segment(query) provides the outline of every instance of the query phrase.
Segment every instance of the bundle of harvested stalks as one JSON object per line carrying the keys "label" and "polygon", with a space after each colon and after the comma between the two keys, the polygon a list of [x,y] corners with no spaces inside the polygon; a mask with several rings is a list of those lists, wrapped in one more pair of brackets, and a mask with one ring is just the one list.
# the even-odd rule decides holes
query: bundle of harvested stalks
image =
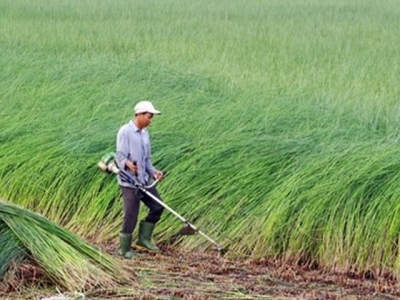
{"label": "bundle of harvested stalks", "polygon": [[131,277],[130,273],[122,263],[111,256],[88,244],[78,237],[40,215],[17,206],[0,199],[0,278],[3,287],[11,287],[3,281],[12,278],[9,274],[21,274],[20,269],[27,260],[33,261],[44,274],[50,282],[66,290],[83,290],[96,287],[100,285],[112,287],[124,282]]}

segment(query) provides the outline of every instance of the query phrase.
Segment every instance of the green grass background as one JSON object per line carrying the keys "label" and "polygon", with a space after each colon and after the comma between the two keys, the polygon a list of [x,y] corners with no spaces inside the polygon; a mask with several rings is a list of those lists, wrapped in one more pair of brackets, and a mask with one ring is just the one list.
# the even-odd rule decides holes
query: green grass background
{"label": "green grass background", "polygon": [[[0,8],[0,196],[38,212],[81,235],[99,242],[116,239],[121,223],[121,206],[119,190],[115,179],[100,172],[95,166],[102,155],[115,149],[115,138],[118,128],[132,117],[134,103],[142,99],[150,99],[164,114],[155,118],[151,128],[154,164],[169,174],[159,188],[166,202],[222,244],[231,244],[231,253],[256,257],[276,257],[298,261],[315,261],[328,268],[399,272],[398,246],[400,229],[399,127],[400,113],[399,97],[400,33],[400,4],[393,0],[372,1],[294,0],[273,1],[249,0],[196,1],[190,0],[142,1],[2,0]],[[156,240],[166,240],[180,228],[180,222],[167,212],[156,230]],[[176,246],[191,250],[208,248],[211,244],[196,236],[183,238]]]}

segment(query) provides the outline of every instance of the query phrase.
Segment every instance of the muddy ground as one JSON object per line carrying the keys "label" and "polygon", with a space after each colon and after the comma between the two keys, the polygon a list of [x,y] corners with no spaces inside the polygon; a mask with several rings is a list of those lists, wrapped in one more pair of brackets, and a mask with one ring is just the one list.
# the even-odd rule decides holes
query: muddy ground
{"label": "muddy ground", "polygon": [[[135,286],[143,296],[147,295],[151,299],[284,299],[358,299],[362,300],[373,299],[400,299],[400,288],[395,281],[388,279],[368,279],[352,273],[328,273],[321,270],[313,270],[305,266],[282,265],[276,262],[264,260],[239,259],[229,258],[229,253],[223,257],[215,253],[177,253],[170,249],[164,249],[164,255],[151,255],[140,252],[137,261],[132,265],[138,276],[138,281]],[[146,284],[142,280],[151,281]]]}
{"label": "muddy ground", "polygon": [[[306,300],[323,299],[340,300],[400,299],[400,287],[395,280],[388,278],[372,278],[351,273],[331,273],[305,266],[282,264],[272,261],[265,260],[239,259],[229,255],[222,256],[214,252],[201,253],[191,252],[179,252],[165,246],[162,254],[151,254],[140,252],[135,260],[125,262],[130,266],[135,278],[131,285],[113,290],[104,290],[98,289],[87,292],[83,295],[69,295],[70,299],[199,299],[264,299],[287,300],[291,299]],[[48,296],[55,290],[47,289],[42,291],[20,288],[16,292],[0,293],[0,299],[40,299]],[[107,252],[115,254],[116,249],[115,245],[102,245]]]}

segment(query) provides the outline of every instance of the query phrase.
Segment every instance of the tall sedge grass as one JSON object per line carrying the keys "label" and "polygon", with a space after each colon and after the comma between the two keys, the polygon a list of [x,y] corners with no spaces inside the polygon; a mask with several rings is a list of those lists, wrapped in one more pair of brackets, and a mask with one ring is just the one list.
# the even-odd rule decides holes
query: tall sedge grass
{"label": "tall sedge grass", "polygon": [[[121,220],[121,200],[115,178],[98,172],[96,164],[105,151],[115,151],[115,138],[118,128],[132,117],[132,106],[140,99],[149,98],[164,114],[155,118],[151,127],[154,165],[168,172],[166,180],[158,186],[166,202],[222,244],[231,244],[231,254],[276,257],[289,260],[315,262],[324,267],[399,273],[398,252],[398,196],[399,120],[400,116],[398,74],[400,44],[396,34],[400,28],[398,3],[392,0],[376,1],[244,1],[240,0],[211,2],[181,1],[43,1],[7,0],[0,4],[0,30],[2,55],[0,59],[0,194],[13,202],[44,214],[48,218],[85,237],[105,241],[117,238]],[[166,212],[155,233],[158,241],[166,240],[179,229],[181,222]],[[210,247],[209,243],[195,236],[182,238],[176,247],[204,250]]]}

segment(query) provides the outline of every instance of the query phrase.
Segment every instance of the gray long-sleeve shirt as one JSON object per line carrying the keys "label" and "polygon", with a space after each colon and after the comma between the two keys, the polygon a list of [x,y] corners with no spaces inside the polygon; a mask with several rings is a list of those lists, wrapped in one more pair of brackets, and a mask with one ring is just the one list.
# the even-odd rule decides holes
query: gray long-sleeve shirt
{"label": "gray long-sleeve shirt", "polygon": [[[138,180],[141,184],[148,184],[149,180],[153,175],[156,170],[151,161],[151,151],[149,134],[146,129],[139,130],[132,120],[120,128],[117,135],[116,148],[116,162],[119,168],[126,170],[125,165],[126,161],[129,160],[136,163],[138,168],[137,176],[134,180]],[[127,187],[135,187],[134,185],[125,181],[118,175],[118,181],[119,185]]]}

